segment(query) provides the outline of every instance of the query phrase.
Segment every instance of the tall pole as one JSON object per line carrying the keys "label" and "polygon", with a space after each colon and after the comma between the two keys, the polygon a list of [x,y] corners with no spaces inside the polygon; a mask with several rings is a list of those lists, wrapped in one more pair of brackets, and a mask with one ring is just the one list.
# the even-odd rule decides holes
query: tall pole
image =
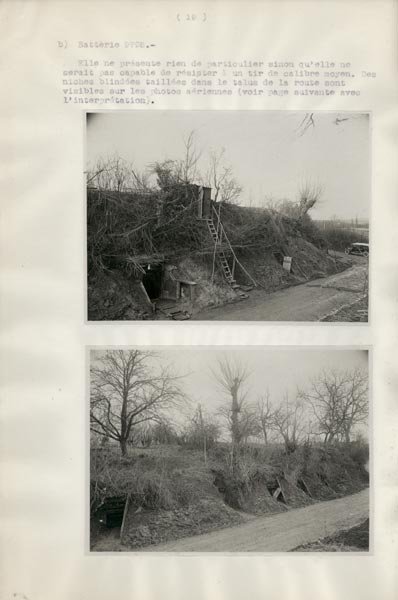
{"label": "tall pole", "polygon": [[201,404],[198,405],[198,410],[199,414],[200,424],[203,440],[203,444],[204,460],[205,464],[207,464],[207,452],[206,435],[203,418]]}

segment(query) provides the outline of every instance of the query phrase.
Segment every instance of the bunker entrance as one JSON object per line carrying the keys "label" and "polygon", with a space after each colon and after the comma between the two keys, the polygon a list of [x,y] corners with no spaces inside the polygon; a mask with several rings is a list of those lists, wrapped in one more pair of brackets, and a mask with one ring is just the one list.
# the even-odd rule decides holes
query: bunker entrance
{"label": "bunker entrance", "polygon": [[108,528],[113,528],[120,527],[122,523],[126,500],[126,497],[122,496],[118,496],[116,497],[111,497],[106,499],[104,503],[99,512],[99,522]]}
{"label": "bunker entrance", "polygon": [[145,271],[142,282],[149,297],[152,300],[158,299],[161,295],[162,287],[162,283],[163,269],[162,264],[149,264],[144,266]]}
{"label": "bunker entrance", "polygon": [[270,493],[274,499],[283,504],[287,504],[283,493],[281,488],[280,487],[278,482],[275,482],[267,485],[267,488]]}
{"label": "bunker entrance", "polygon": [[303,479],[298,479],[297,484],[298,488],[300,488],[303,492],[309,496],[311,496],[311,494],[306,484]]}

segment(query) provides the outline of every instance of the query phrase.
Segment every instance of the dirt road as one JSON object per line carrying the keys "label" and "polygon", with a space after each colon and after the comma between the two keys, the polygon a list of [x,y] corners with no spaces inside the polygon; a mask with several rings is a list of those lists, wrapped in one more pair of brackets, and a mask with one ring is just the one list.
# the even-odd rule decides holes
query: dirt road
{"label": "dirt road", "polygon": [[350,305],[361,299],[366,291],[367,271],[367,260],[356,256],[356,261],[354,265],[345,271],[331,276],[274,292],[268,293],[260,289],[252,290],[248,299],[238,303],[212,309],[206,309],[195,315],[194,320],[223,320],[232,321],[236,320],[255,321],[318,321],[345,306]]}
{"label": "dirt road", "polygon": [[338,531],[358,525],[369,516],[369,493],[367,489],[356,494],[339,499],[320,503],[272,516],[256,518],[242,525],[192,537],[186,538],[156,546],[147,547],[144,551],[169,552],[283,552],[291,550],[302,544],[309,543],[333,534]]}

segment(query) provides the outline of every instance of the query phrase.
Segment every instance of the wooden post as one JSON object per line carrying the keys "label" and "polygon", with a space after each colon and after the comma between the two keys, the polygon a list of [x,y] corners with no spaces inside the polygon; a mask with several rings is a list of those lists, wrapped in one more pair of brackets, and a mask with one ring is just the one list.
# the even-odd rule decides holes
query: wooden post
{"label": "wooden post", "polygon": [[122,541],[124,530],[127,518],[130,501],[130,494],[128,494],[126,500],[124,508],[123,516],[120,533],[120,541]]}
{"label": "wooden post", "polygon": [[202,219],[204,215],[203,214],[203,207],[204,191],[203,186],[201,186],[199,187],[198,196],[198,213],[197,215],[199,219]]}
{"label": "wooden post", "polygon": [[201,405],[199,403],[198,408],[199,416],[200,420],[200,424],[203,438],[203,442],[204,460],[205,464],[207,464],[207,449],[206,438],[206,434],[204,426],[202,411]]}
{"label": "wooden post", "polygon": [[148,295],[144,285],[141,281],[139,286],[148,304],[151,308],[152,311],[156,310],[155,309],[155,307]]}

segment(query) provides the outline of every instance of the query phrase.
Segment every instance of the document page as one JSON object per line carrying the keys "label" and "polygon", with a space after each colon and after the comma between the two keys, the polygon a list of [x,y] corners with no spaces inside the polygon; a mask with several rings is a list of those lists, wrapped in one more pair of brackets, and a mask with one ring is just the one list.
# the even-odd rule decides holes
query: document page
{"label": "document page", "polygon": [[393,600],[397,590],[397,247],[397,2],[393,0],[267,0],[230,2],[5,0],[0,5],[2,173],[1,263],[2,372],[1,467],[1,597],[7,600],[142,598],[228,598]]}

